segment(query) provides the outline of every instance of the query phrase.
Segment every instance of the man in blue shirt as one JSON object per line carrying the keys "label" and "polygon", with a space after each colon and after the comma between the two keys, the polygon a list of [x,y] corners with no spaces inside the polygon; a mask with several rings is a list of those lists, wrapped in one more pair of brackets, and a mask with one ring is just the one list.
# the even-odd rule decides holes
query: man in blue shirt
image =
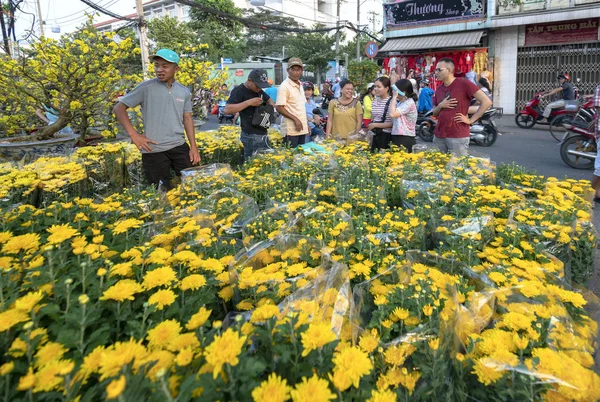
{"label": "man in blue shirt", "polygon": [[335,83],[332,87],[331,89],[334,93],[334,98],[336,99],[340,97],[341,95],[340,79],[338,78],[336,78],[336,82]]}
{"label": "man in blue shirt", "polygon": [[429,86],[429,80],[422,80],[420,84],[421,88],[419,92],[418,105],[418,112],[423,113],[427,112],[433,109],[433,104],[432,99],[434,92]]}
{"label": "man in blue shirt", "polygon": [[306,100],[306,105],[305,103],[307,117],[309,125],[311,132],[310,134],[311,140],[318,136],[323,138],[325,135],[324,131],[318,126],[321,124],[321,120],[320,116],[313,113],[313,109],[317,109],[317,105],[313,98],[314,89],[314,85],[309,81],[303,83],[304,92]]}
{"label": "man in blue shirt", "polygon": [[277,94],[277,89],[273,84],[273,80],[269,78],[268,82],[270,86],[268,88],[264,89],[264,91],[269,97],[269,98],[273,100],[273,102],[276,102]]}

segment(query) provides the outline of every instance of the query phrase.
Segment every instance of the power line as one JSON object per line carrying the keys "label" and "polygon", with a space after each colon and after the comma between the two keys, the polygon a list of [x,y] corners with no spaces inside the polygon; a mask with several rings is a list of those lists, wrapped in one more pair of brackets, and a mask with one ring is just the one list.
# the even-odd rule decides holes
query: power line
{"label": "power line", "polygon": [[329,23],[324,23],[314,19],[309,18],[301,17],[291,14],[280,11],[267,6],[261,6],[261,8],[265,8],[270,10],[273,11],[278,14],[282,14],[288,16],[293,17],[297,19],[300,19],[324,25],[327,24],[331,24]]}
{"label": "power line", "polygon": [[[82,10],[56,18],[50,19],[48,20],[54,21],[58,23],[64,23],[61,21],[67,19],[70,20],[77,20],[82,18],[80,14],[93,10],[90,6],[86,7]],[[101,6],[105,8],[111,6],[117,2],[119,0],[108,0],[107,4]],[[74,16],[76,16],[76,18],[70,18]]]}
{"label": "power line", "polygon": [[91,7],[95,10],[112,17],[120,20],[133,21],[137,20],[132,18],[122,16],[104,8],[95,3],[90,0],[79,0]]}
{"label": "power line", "polygon": [[343,26],[328,28],[318,28],[310,29],[290,27],[274,24],[262,24],[258,23],[253,20],[237,16],[187,0],[174,0],[178,3],[189,6],[210,14],[234,21],[236,21],[249,28],[269,30],[274,30],[293,33],[314,33],[335,31],[343,28]]}

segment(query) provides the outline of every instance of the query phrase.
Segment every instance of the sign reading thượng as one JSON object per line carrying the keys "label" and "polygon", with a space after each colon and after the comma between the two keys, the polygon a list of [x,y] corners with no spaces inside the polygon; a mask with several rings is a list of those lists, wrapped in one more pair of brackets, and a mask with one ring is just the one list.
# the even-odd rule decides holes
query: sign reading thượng
{"label": "sign reading th\u01b0\u1ee3ng", "polygon": [[458,22],[470,19],[481,19],[485,18],[485,7],[487,0],[397,0],[395,2],[391,2],[384,4],[384,11],[387,29],[422,24],[455,21]]}

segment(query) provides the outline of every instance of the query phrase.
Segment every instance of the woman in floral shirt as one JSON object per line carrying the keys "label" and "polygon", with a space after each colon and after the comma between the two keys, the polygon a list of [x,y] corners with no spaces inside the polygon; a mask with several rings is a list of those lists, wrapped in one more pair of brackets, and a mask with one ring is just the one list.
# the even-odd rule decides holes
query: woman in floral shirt
{"label": "woman in floral shirt", "polygon": [[399,147],[404,147],[410,153],[412,153],[412,149],[416,142],[416,125],[418,113],[416,103],[418,98],[414,91],[412,83],[407,79],[402,79],[397,81],[393,90],[393,98],[398,100],[398,103],[392,101],[390,107],[390,116],[393,122],[392,131],[392,143]]}

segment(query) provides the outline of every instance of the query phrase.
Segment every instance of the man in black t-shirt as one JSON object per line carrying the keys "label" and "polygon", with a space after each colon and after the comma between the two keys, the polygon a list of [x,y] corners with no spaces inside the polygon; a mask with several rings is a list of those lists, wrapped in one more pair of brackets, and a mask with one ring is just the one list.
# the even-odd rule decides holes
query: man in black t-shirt
{"label": "man in black t-shirt", "polygon": [[[573,85],[569,82],[571,77],[567,74],[560,74],[557,78],[559,81],[560,87],[552,90],[541,96],[544,97],[550,96],[557,93],[562,92],[562,99],[549,103],[545,108],[543,114],[544,119],[548,119],[552,113],[552,109],[559,108],[564,108],[566,104],[566,101],[573,100],[575,99],[575,93]],[[542,118],[542,122],[544,121]]]}
{"label": "man in black t-shirt", "polygon": [[257,107],[264,103],[274,106],[274,102],[270,98],[262,89],[270,87],[265,69],[255,69],[250,72],[247,81],[232,90],[223,114],[232,114],[239,113],[242,132],[241,133],[241,141],[244,147],[244,161],[248,161],[251,156],[259,150],[268,148],[267,135],[267,129],[252,124],[252,119]]}

